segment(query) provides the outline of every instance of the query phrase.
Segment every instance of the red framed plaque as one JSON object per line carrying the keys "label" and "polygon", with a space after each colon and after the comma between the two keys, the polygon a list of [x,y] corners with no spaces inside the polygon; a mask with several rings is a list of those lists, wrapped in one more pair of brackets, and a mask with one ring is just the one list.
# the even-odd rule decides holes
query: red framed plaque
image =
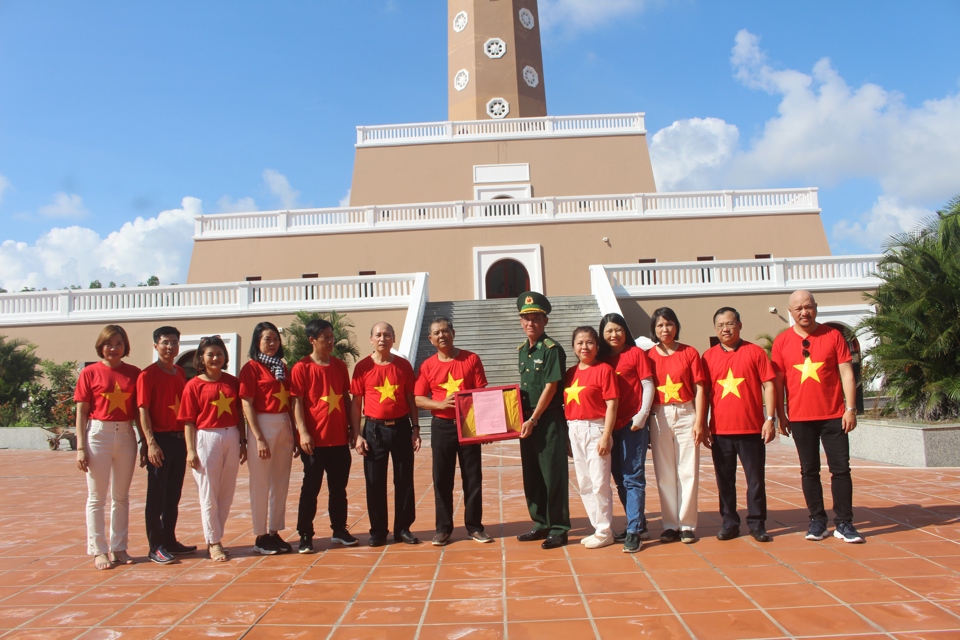
{"label": "red framed plaque", "polygon": [[475,444],[515,438],[519,438],[522,424],[522,416],[519,384],[462,391],[455,393],[456,422],[458,427],[458,437],[460,442],[466,444]]}

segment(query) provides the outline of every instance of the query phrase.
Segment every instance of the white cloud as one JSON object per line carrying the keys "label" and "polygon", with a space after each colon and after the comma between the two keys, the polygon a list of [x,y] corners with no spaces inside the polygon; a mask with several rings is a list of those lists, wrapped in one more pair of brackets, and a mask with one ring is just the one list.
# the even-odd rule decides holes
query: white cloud
{"label": "white cloud", "polygon": [[921,207],[905,205],[895,196],[879,196],[870,211],[860,215],[857,222],[842,220],[834,225],[832,232],[832,238],[839,241],[847,242],[868,251],[879,251],[882,247],[882,241],[890,235],[916,229],[921,220],[933,215],[933,211]]}
{"label": "white cloud", "polygon": [[559,30],[566,32],[570,32],[593,29],[623,16],[639,12],[649,3],[645,0],[540,0],[539,5],[539,14],[541,22],[541,31],[548,31]]}
{"label": "white cloud", "polygon": [[0,244],[0,286],[12,292],[27,287],[56,289],[71,285],[87,286],[95,278],[106,284],[109,280],[133,286],[153,275],[159,276],[161,283],[184,282],[191,251],[195,216],[203,213],[201,200],[187,196],[182,201],[181,208],[168,210],[146,219],[139,217],[103,238],[94,230],[78,226],[50,229],[33,244],[8,240]]}
{"label": "white cloud", "polygon": [[676,122],[654,134],[651,140],[650,150],[656,183],[661,190],[695,190],[712,186],[697,183],[705,174],[726,162],[735,150],[739,137],[738,128],[716,118],[694,118]]}
{"label": "white cloud", "polygon": [[89,212],[83,204],[82,199],[79,195],[60,192],[55,195],[52,203],[39,207],[38,213],[44,217],[67,218],[80,218],[86,216]]}
{"label": "white cloud", "polygon": [[287,178],[279,172],[273,169],[265,169],[263,173],[263,179],[271,193],[278,198],[281,208],[286,209],[294,209],[298,206],[297,202],[300,192],[292,188]]}
{"label": "white cloud", "polygon": [[352,189],[348,189],[346,193],[339,201],[339,207],[349,207],[350,203],[351,193]]}
{"label": "white cloud", "polygon": [[3,195],[4,193],[11,185],[8,179],[4,176],[0,174],[0,203],[2,203]]}
{"label": "white cloud", "polygon": [[252,212],[258,210],[256,203],[252,197],[242,197],[234,200],[228,195],[223,195],[217,202],[218,211],[221,213],[231,213]]}

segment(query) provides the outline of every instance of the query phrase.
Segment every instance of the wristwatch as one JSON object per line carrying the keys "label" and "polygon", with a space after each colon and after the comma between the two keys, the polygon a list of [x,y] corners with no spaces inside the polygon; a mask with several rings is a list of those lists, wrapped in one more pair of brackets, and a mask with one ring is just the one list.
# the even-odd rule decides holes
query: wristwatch
{"label": "wristwatch", "polygon": [[856,407],[848,407],[850,406],[846,407],[846,412],[852,412],[856,413]]}
{"label": "wristwatch", "polygon": [[773,422],[775,422],[775,416],[766,416],[766,420]]}
{"label": "wristwatch", "polygon": [[245,445],[247,444],[247,440],[246,438],[242,438],[239,440],[239,444],[241,445]]}

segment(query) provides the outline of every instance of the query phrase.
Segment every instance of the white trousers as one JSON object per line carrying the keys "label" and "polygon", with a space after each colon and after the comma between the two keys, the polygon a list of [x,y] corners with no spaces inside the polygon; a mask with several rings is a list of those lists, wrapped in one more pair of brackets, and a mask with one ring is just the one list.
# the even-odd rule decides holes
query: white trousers
{"label": "white trousers", "polygon": [[193,475],[198,487],[202,524],[207,545],[221,542],[225,526],[233,500],[240,463],[239,430],[235,427],[214,429],[198,429],[196,433],[196,449],[200,467],[193,470]]}
{"label": "white trousers", "polygon": [[[111,422],[89,420],[85,443],[88,465],[87,481],[88,495],[86,507],[87,549],[89,554],[96,555],[128,550],[129,491],[137,460],[137,440],[131,421]],[[108,491],[111,497],[111,534],[109,548],[105,536],[105,507]]]}
{"label": "white trousers", "polygon": [[597,446],[603,432],[604,420],[568,420],[570,442],[580,495],[590,522],[595,530],[595,536],[601,540],[612,535],[611,530],[613,515],[611,480],[611,455],[600,456],[597,452]]}
{"label": "white trousers", "polygon": [[694,401],[681,404],[658,405],[649,423],[653,458],[661,508],[662,524],[664,529],[694,530],[697,526],[699,470],[699,448],[694,437],[695,410]]}
{"label": "white trousers", "polygon": [[254,534],[258,536],[264,535],[271,531],[282,531],[285,527],[285,510],[291,472],[292,456],[294,446],[292,428],[288,413],[272,414],[258,413],[257,417],[258,423],[271,452],[271,458],[263,460],[258,457],[255,442],[251,441],[248,446],[248,463],[251,512]]}

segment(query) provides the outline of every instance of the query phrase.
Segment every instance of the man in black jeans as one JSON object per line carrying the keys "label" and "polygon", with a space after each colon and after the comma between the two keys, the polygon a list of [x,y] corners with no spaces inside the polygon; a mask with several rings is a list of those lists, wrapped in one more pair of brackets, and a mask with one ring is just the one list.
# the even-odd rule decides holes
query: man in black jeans
{"label": "man in black jeans", "polygon": [[817,304],[810,291],[798,290],[791,295],[787,306],[795,324],[775,338],[771,353],[776,373],[777,394],[780,399],[786,394],[786,415],[782,402],[777,402],[781,434],[790,435],[792,429],[801,465],[802,488],[811,518],[806,539],[822,540],[828,532],[820,474],[820,446],[822,442],[831,474],[831,486],[836,529],[833,536],[849,543],[860,543],[864,541],[852,523],[852,484],[849,460],[849,434],[856,426],[856,382],[846,341],[839,331],[816,322]]}
{"label": "man in black jeans", "polygon": [[481,444],[460,445],[454,400],[455,392],[487,387],[487,381],[482,363],[476,354],[454,347],[455,332],[450,318],[440,317],[433,320],[430,326],[429,340],[439,351],[421,364],[415,390],[417,407],[432,411],[431,432],[431,446],[433,454],[433,474],[436,516],[436,534],[431,543],[437,547],[448,543],[453,530],[453,494],[456,466],[459,458],[464,496],[464,522],[469,536],[478,542],[489,543],[493,540],[484,530],[482,523],[482,489]]}

